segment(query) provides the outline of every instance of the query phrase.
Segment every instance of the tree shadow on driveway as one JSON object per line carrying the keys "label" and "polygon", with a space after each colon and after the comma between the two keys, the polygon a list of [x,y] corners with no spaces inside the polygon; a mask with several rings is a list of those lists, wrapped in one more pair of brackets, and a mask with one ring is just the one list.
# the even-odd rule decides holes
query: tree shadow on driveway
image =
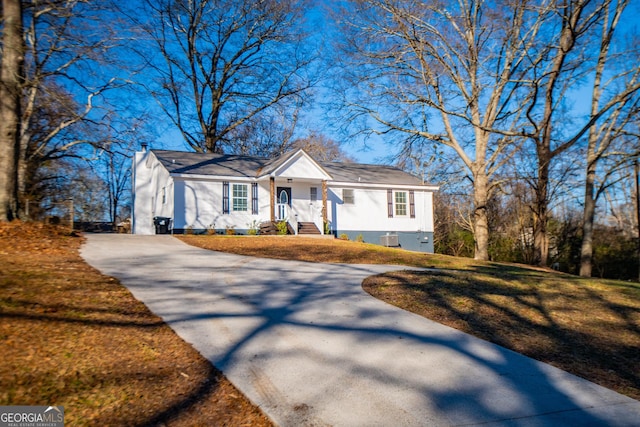
{"label": "tree shadow on driveway", "polygon": [[365,277],[400,267],[385,266],[320,264],[254,258],[207,251],[187,246],[175,239],[121,235],[91,236],[82,252],[85,259],[104,273],[119,278],[126,287],[215,365],[243,392],[280,425],[473,425],[477,424],[524,425],[633,425],[640,413],[640,403],[503,348],[383,303],[366,294],[359,286]]}

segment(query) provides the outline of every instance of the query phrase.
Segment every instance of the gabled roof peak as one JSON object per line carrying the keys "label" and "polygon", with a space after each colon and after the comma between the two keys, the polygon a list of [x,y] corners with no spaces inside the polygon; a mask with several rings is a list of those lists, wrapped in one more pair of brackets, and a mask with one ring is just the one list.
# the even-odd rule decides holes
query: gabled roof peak
{"label": "gabled roof peak", "polygon": [[[264,175],[277,176],[287,173],[287,170],[293,167],[294,163],[302,161],[306,169],[305,174],[315,175],[316,178],[320,177],[321,179],[330,180],[332,179],[331,175],[303,149],[301,148],[296,150],[291,150],[276,158],[260,171],[259,172],[259,176],[266,176]],[[309,169],[315,169],[315,171],[307,170]]]}

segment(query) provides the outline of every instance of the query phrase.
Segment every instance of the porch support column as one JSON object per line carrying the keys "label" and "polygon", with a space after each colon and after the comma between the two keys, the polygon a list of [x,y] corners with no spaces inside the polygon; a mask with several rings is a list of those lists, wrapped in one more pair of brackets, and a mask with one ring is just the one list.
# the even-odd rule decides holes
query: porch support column
{"label": "porch support column", "polygon": [[270,219],[273,224],[275,221],[275,190],[276,192],[275,185],[275,179],[274,177],[270,177]]}
{"label": "porch support column", "polygon": [[321,233],[325,235],[325,230],[328,218],[327,211],[327,182],[326,180],[322,180],[322,223],[323,221]]}

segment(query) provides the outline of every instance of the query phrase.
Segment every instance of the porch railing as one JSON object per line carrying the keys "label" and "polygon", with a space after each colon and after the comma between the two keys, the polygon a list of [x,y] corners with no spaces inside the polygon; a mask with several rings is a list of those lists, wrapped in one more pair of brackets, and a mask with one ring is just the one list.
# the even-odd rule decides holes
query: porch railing
{"label": "porch railing", "polygon": [[297,216],[288,204],[282,204],[278,203],[276,207],[276,221],[286,221],[290,224],[293,229],[295,234],[298,235],[298,221]]}

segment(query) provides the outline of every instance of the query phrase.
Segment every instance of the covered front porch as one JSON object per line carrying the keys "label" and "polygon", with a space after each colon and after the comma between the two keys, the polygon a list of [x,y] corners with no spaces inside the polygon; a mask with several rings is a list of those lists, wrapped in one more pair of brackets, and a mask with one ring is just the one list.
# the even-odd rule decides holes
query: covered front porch
{"label": "covered front porch", "polygon": [[317,181],[309,180],[301,180],[297,182],[291,178],[281,180],[270,178],[270,221],[261,223],[260,234],[285,234],[278,224],[286,222],[286,234],[319,235],[324,235],[326,231],[327,217],[327,187],[326,180]]}
{"label": "covered front porch", "polygon": [[[327,220],[327,181],[333,178],[323,168],[303,151],[299,151],[290,157],[283,160],[281,164],[276,165],[269,175],[270,201],[270,221],[264,225],[265,234],[284,234],[282,230],[278,230],[278,223],[287,223],[287,234],[308,234],[325,235]],[[272,233],[274,226],[276,232]]]}

